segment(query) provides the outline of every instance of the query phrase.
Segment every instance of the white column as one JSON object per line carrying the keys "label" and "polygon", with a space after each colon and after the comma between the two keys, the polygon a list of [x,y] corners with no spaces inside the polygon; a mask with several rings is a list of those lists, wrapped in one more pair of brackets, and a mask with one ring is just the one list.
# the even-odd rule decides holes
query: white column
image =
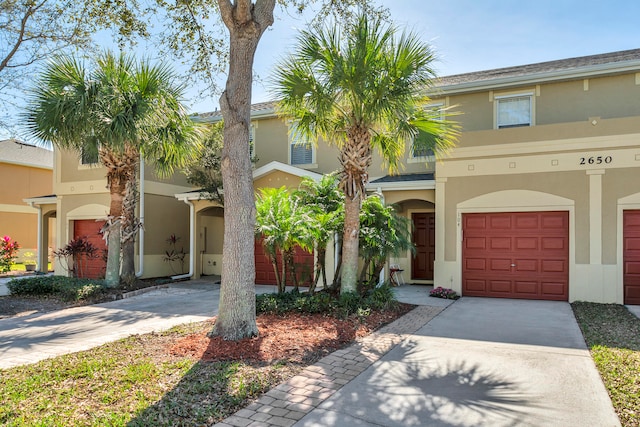
{"label": "white column", "polygon": [[589,211],[590,263],[592,265],[598,265],[602,264],[602,175],[606,172],[603,170],[590,170],[586,172],[589,177]]}

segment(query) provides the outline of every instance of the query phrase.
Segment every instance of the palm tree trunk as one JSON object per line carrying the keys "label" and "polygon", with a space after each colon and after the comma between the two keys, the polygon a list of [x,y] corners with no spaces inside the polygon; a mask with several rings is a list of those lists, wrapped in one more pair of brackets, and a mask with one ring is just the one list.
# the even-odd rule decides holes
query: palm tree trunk
{"label": "palm tree trunk", "polygon": [[247,0],[240,1],[218,0],[220,15],[230,34],[229,69],[225,90],[220,98],[220,107],[224,122],[223,134],[224,140],[221,163],[221,168],[225,197],[223,263],[218,317],[212,333],[228,340],[237,340],[258,335],[255,304],[255,277],[254,234],[256,213],[251,162],[249,150],[249,132],[251,93],[254,56],[259,41],[263,33],[273,22],[273,11],[275,7],[275,0],[260,1],[255,4]]}
{"label": "palm tree trunk", "polygon": [[346,196],[345,201],[345,215],[342,254],[341,290],[341,294],[357,291],[357,269],[359,261],[359,216],[361,201],[359,192],[353,197]]}
{"label": "palm tree trunk", "polygon": [[280,278],[278,269],[277,254],[275,253],[273,254],[269,253],[269,258],[273,267],[276,281],[277,286],[278,284],[278,290],[280,286]]}
{"label": "palm tree trunk", "polygon": [[367,274],[371,264],[371,260],[369,259],[365,259],[364,262],[360,275],[360,277],[358,285],[358,293],[362,293],[366,283],[368,282],[367,278]]}
{"label": "palm tree trunk", "polygon": [[136,174],[134,169],[126,185],[126,195],[123,203],[122,243],[122,258],[121,279],[123,283],[130,285],[135,281],[135,239],[139,226],[139,222],[136,216],[137,196],[138,195]]}
{"label": "palm tree trunk", "polygon": [[105,282],[108,287],[117,287],[120,282],[121,228],[121,219],[123,202],[125,195],[125,181],[116,176],[110,174],[109,177],[110,197],[111,195],[109,218],[103,229],[108,233],[107,244],[108,251],[105,278]]}

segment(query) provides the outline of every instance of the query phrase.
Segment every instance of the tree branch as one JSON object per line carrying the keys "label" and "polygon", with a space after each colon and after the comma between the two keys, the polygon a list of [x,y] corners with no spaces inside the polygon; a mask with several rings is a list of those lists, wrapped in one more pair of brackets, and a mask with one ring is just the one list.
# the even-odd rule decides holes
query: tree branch
{"label": "tree branch", "polygon": [[24,36],[26,31],[26,26],[29,19],[44,3],[44,2],[36,7],[30,7],[26,10],[24,15],[21,20],[20,25],[20,30],[16,41],[11,51],[7,53],[6,57],[0,63],[0,73],[4,69],[17,52],[24,40]]}
{"label": "tree branch", "polygon": [[218,0],[219,11],[221,16],[221,18],[225,25],[230,31],[233,30],[234,24],[233,11],[234,7],[230,0]]}

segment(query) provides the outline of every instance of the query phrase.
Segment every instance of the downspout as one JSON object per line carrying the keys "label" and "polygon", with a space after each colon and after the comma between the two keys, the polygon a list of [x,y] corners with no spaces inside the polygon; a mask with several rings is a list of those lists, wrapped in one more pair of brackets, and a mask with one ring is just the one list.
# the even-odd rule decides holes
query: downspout
{"label": "downspout", "polygon": [[139,170],[139,204],[140,222],[141,226],[138,231],[139,247],[139,262],[138,271],[135,273],[136,277],[142,277],[144,270],[144,240],[145,234],[144,223],[145,201],[144,161],[141,160]]}
{"label": "downspout", "polygon": [[[37,225],[37,246],[36,250],[37,254],[36,253],[37,258],[36,269],[37,271],[41,271],[42,247],[42,220],[43,222],[42,213],[42,207],[39,205],[35,205],[34,202],[28,202],[29,206],[38,210],[37,217],[38,220]],[[43,273],[47,273],[46,269]]]}
{"label": "downspout", "polygon": [[189,218],[190,216],[190,244],[189,271],[188,273],[174,276],[170,276],[172,280],[177,280],[192,277],[194,273],[195,269],[195,245],[195,208],[194,204],[185,197],[182,201],[189,205],[190,213]]}

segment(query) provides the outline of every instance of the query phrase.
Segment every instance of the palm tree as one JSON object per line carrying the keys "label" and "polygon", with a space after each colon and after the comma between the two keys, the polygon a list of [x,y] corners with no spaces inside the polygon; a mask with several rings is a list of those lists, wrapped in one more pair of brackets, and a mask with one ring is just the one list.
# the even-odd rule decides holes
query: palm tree
{"label": "palm tree", "polygon": [[363,14],[347,29],[340,30],[333,27],[302,32],[292,55],[279,64],[275,73],[273,90],[281,114],[294,122],[293,130],[300,138],[315,141],[320,137],[340,149],[341,176],[340,185],[345,194],[345,221],[343,235],[343,263],[341,277],[341,293],[356,291],[358,259],[359,213],[368,180],[368,169],[372,160],[372,148],[377,148],[392,173],[397,172],[407,143],[417,136],[419,131],[435,136],[430,143],[435,152],[440,152],[453,145],[457,132],[453,124],[425,108],[430,100],[423,93],[432,86],[435,74],[431,66],[434,56],[428,44],[422,43],[415,34],[403,32],[398,38],[396,28],[384,25],[379,19],[369,22]]}
{"label": "palm tree", "polygon": [[[284,292],[286,288],[287,271],[291,275],[295,288],[299,285],[294,259],[294,251],[297,245],[306,250],[313,249],[304,238],[305,230],[309,221],[304,206],[299,199],[293,196],[285,186],[280,188],[262,188],[256,200],[256,233],[263,238],[263,245],[273,265],[279,292]],[[277,255],[280,251],[282,258],[282,274],[278,273]]]}
{"label": "palm tree", "polygon": [[316,253],[316,267],[315,276],[309,288],[309,293],[313,294],[322,274],[323,288],[327,289],[326,266],[326,253],[328,244],[341,229],[344,221],[344,197],[338,188],[338,177],[334,174],[323,175],[319,182],[307,177],[303,177],[299,190],[293,195],[301,200],[303,206],[308,207],[308,220],[306,224],[304,237],[309,247],[315,247]]}
{"label": "palm tree", "polygon": [[374,195],[366,198],[363,203],[360,215],[360,250],[364,262],[360,275],[360,287],[359,292],[363,293],[366,289],[375,286],[386,261],[389,256],[401,256],[408,251],[415,252],[415,248],[411,240],[412,223],[409,219],[398,214],[393,206],[385,206],[380,198]]}
{"label": "palm tree", "polygon": [[[39,76],[33,88],[25,117],[27,127],[34,137],[52,143],[59,148],[85,153],[98,154],[100,162],[107,170],[107,181],[111,197],[108,221],[108,255],[106,281],[109,286],[117,286],[120,281],[120,259],[121,229],[125,230],[125,244],[131,248],[125,251],[125,261],[129,261],[133,254],[133,242],[137,221],[135,215],[136,171],[141,159],[153,162],[159,176],[168,177],[176,167],[184,167],[201,142],[197,127],[187,115],[180,101],[184,87],[177,83],[177,75],[166,65],[153,65],[145,60],[137,62],[130,56],[105,52],[98,56],[90,68],[70,55],[57,57],[47,65]],[[126,262],[125,276],[133,275],[133,262]]]}

